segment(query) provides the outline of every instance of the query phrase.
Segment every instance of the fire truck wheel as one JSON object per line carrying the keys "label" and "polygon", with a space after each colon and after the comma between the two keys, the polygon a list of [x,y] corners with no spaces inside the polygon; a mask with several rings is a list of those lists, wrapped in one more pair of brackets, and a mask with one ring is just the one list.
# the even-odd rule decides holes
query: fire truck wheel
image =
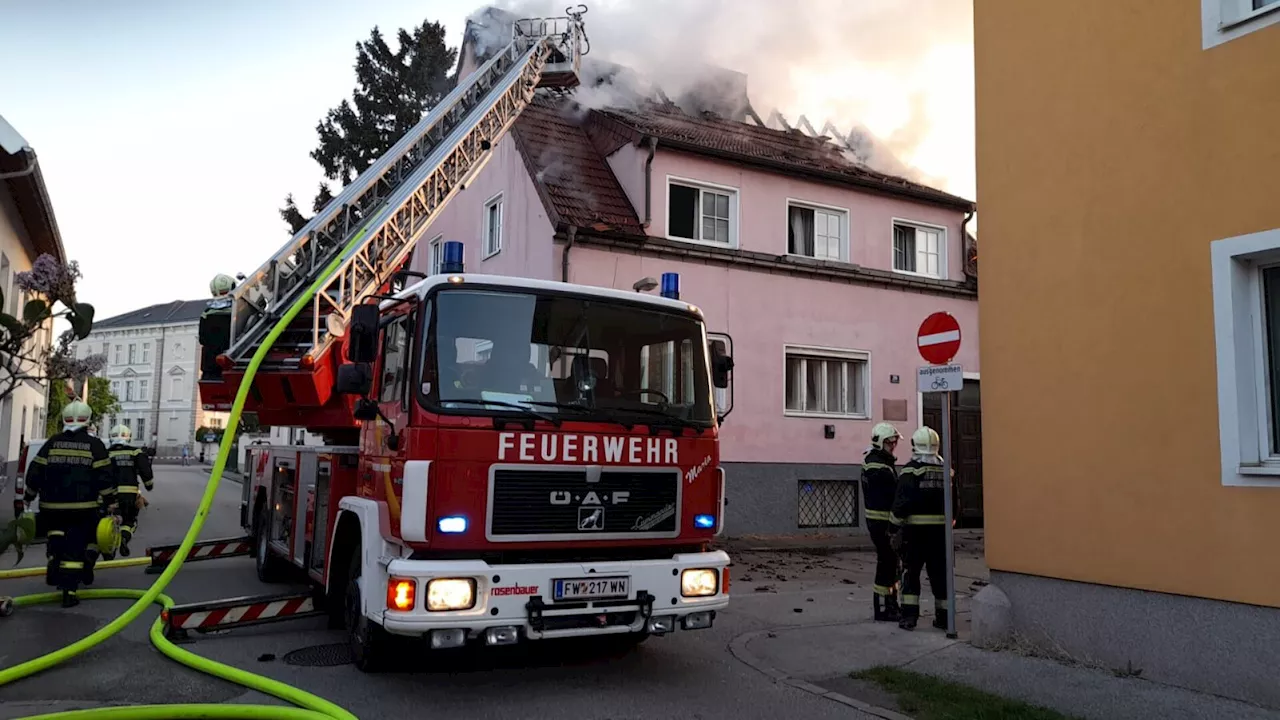
{"label": "fire truck wheel", "polygon": [[349,573],[344,602],[346,628],[353,661],[356,667],[363,672],[370,673],[378,672],[385,669],[393,663],[394,643],[395,639],[381,627],[369,620],[362,611],[361,551],[358,544],[354,549],[349,565]]}
{"label": "fire truck wheel", "polygon": [[279,583],[285,580],[285,569],[280,559],[271,554],[269,546],[269,526],[264,509],[259,508],[255,525],[256,529],[255,556],[255,564],[258,578],[263,583]]}

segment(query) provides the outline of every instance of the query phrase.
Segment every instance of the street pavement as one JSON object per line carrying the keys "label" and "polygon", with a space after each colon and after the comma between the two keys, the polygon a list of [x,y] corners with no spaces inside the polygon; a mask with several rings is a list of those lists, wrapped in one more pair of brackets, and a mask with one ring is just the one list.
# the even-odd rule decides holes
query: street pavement
{"label": "street pavement", "polygon": [[[612,654],[576,643],[535,644],[465,655],[440,668],[424,660],[399,672],[367,676],[348,664],[317,668],[291,664],[284,659],[291,651],[343,642],[342,633],[326,629],[322,619],[306,619],[197,637],[187,648],[203,656],[275,678],[327,698],[363,718],[437,716],[453,712],[469,718],[582,718],[586,719],[665,718],[869,718],[874,716],[785,682],[731,649],[735,642],[781,627],[820,626],[866,618],[870,603],[870,560],[864,552],[821,557],[800,552],[767,553],[743,552],[735,555],[732,605],[711,629],[652,639],[634,651]],[[150,647],[146,633],[158,610],[149,610],[119,636],[62,665],[0,689],[0,719],[64,710],[111,705],[192,702],[281,703],[175,664]],[[87,601],[71,611],[52,606],[24,608],[0,622],[0,667],[9,667],[65,645],[92,632],[128,607],[126,601]],[[157,467],[157,483],[133,546],[137,556],[149,545],[176,543],[182,538],[208,478],[205,468]],[[166,591],[179,603],[287,591],[289,586],[259,584],[248,557],[188,564]],[[238,536],[239,483],[224,481],[200,538]],[[94,587],[147,587],[155,578],[136,568],[100,571]],[[0,592],[16,595],[47,591],[42,577],[0,581]],[[23,565],[41,565],[43,554],[37,546]]]}

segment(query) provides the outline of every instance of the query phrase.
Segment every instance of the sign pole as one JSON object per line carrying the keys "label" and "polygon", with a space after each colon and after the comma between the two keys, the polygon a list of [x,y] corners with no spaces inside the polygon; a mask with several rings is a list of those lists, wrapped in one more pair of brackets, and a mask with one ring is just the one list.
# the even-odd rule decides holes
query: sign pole
{"label": "sign pole", "polygon": [[942,428],[941,439],[943,455],[943,467],[945,494],[944,500],[945,516],[947,599],[947,629],[946,636],[951,639],[957,638],[956,621],[955,563],[953,521],[954,516],[951,441],[950,442],[951,391],[941,393],[942,408],[941,417]]}

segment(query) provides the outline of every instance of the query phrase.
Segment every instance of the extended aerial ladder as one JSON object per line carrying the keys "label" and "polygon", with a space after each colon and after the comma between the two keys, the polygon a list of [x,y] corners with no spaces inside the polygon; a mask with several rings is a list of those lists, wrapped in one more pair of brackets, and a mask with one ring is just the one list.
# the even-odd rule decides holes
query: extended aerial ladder
{"label": "extended aerial ladder", "polygon": [[298,426],[329,433],[355,427],[349,398],[333,393],[345,324],[353,307],[388,291],[395,275],[404,268],[418,239],[454,195],[484,166],[497,144],[531,100],[537,87],[575,87],[585,42],[582,17],[587,7],[567,8],[565,17],[524,19],[514,22],[510,43],[465,79],[387,152],[362,173],[256,271],[246,277],[233,293],[231,346],[218,360],[223,377],[199,382],[202,401],[209,409],[228,409],[254,353],[277,322],[335,258],[341,256],[341,266],[277,340],[254,377],[245,410],[256,411],[262,424]]}

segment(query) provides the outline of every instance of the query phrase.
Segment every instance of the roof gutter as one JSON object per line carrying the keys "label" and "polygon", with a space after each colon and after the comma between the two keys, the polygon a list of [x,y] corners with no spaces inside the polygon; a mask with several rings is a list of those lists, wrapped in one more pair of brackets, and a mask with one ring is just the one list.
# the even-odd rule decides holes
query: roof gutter
{"label": "roof gutter", "polygon": [[652,164],[655,156],[658,143],[656,136],[649,135],[645,137],[643,142],[648,146],[648,153],[644,169],[645,196],[644,201],[644,217],[641,226],[646,232],[649,228],[651,223],[652,172]]}
{"label": "roof gutter", "polygon": [[27,176],[33,174],[36,170],[38,166],[37,161],[32,152],[25,150],[23,154],[27,157],[28,162],[27,167],[20,171],[4,173],[0,173],[0,180],[8,180]]}

